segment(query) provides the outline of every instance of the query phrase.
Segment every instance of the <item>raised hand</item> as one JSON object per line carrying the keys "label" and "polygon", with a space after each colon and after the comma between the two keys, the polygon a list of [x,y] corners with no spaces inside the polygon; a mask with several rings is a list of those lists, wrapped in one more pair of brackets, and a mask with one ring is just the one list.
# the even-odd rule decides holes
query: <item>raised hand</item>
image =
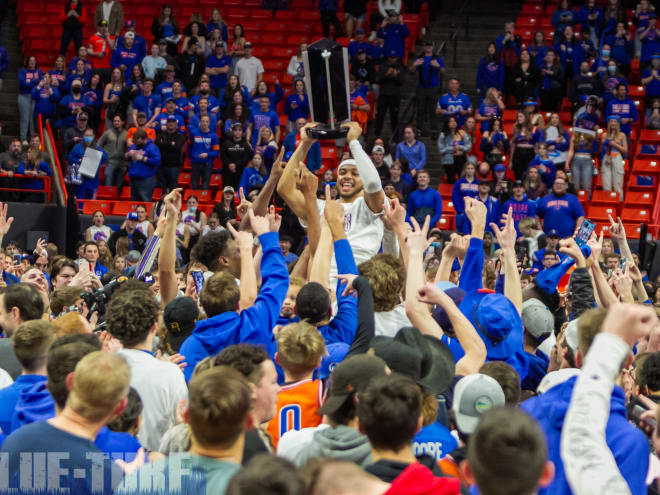
{"label": "raised hand", "polygon": [[8,204],[0,202],[0,235],[3,236],[7,234],[15,218],[11,217],[7,218],[7,214]]}
{"label": "raised hand", "polygon": [[256,216],[251,208],[248,211],[248,215],[252,229],[257,236],[270,232],[270,225],[269,221],[266,217],[262,216]]}
{"label": "raised hand", "polygon": [[610,223],[610,234],[611,238],[617,241],[617,243],[621,242],[626,240],[626,235],[624,227],[622,221],[618,217],[616,223],[613,219],[611,215],[608,216]]}
{"label": "raised hand", "polygon": [[351,141],[359,139],[362,134],[362,130],[359,124],[356,122],[351,121],[346,123],[342,124],[342,127],[346,127],[349,129],[347,137],[347,141],[350,143]]}
{"label": "raised hand", "polygon": [[238,212],[239,217],[243,218],[252,207],[252,203],[246,199],[242,186],[239,190],[240,203],[237,209],[237,214]]}
{"label": "raised hand", "polygon": [[[254,245],[252,232],[246,231],[237,231],[234,227],[227,223],[227,228],[237,243],[239,250],[247,249],[251,251]],[[248,210],[251,212],[253,210]]]}
{"label": "raised hand", "polygon": [[452,233],[450,237],[450,242],[446,244],[443,249],[442,256],[444,257],[446,256],[451,258],[452,260],[456,258],[460,259],[464,259],[466,255],[467,250],[469,246],[469,240],[467,236],[463,236],[459,234]]}
{"label": "raised hand", "polygon": [[604,234],[602,229],[598,238],[594,231],[590,238],[587,242],[587,244],[591,250],[591,256],[592,262],[598,264],[600,259],[601,254],[603,245],[603,238]]}
{"label": "raised hand", "polygon": [[381,218],[386,227],[390,230],[393,230],[396,226],[401,225],[405,223],[406,212],[406,208],[401,204],[397,198],[395,198],[390,202],[389,209],[385,203],[383,216]]}
{"label": "raised hand", "polygon": [[423,227],[420,227],[416,219],[412,216],[410,219],[413,226],[413,231],[408,234],[406,238],[406,244],[411,252],[413,251],[422,253],[426,250],[428,243],[427,239],[430,220],[430,216],[426,215]]}
{"label": "raised hand", "polygon": [[285,150],[283,146],[282,146],[274,163],[271,169],[271,173],[270,175],[274,180],[279,181],[279,180],[283,173],[284,167],[282,166],[282,162]]}
{"label": "raised hand", "polygon": [[343,223],[344,219],[345,213],[344,207],[337,201],[331,199],[330,186],[326,184],[325,189],[325,193],[326,197],[324,211],[324,216],[329,225],[334,222]]}
{"label": "raised hand", "polygon": [[560,246],[559,250],[560,252],[568,255],[575,260],[578,265],[584,266],[585,261],[582,252],[577,244],[573,238],[569,238],[560,240]]}
{"label": "raised hand", "polygon": [[310,122],[306,124],[300,129],[300,137],[301,141],[306,142],[312,142],[316,141],[315,139],[308,134],[307,130],[313,128],[317,125],[317,123],[311,122]]}
{"label": "raised hand", "polygon": [[418,290],[417,298],[419,302],[430,304],[434,304],[442,305],[444,301],[442,297],[449,298],[446,294],[433,283],[428,282]]}
{"label": "raised hand", "polygon": [[487,214],[487,209],[484,203],[477,199],[469,197],[465,197],[464,201],[465,203],[465,212],[468,218],[473,226],[476,224],[485,226]]}
{"label": "raised hand", "polygon": [[501,229],[494,223],[490,223],[491,228],[495,234],[498,243],[502,248],[504,250],[514,250],[517,236],[512,211],[512,207],[509,207],[508,213],[504,215],[503,221],[504,221],[505,226]]}
{"label": "raised hand", "polygon": [[266,217],[269,221],[270,231],[273,232],[278,232],[281,224],[282,219],[280,215],[278,214],[274,205],[270,205]]}
{"label": "raised hand", "polygon": [[316,197],[316,195],[318,188],[318,177],[309,171],[304,163],[300,161],[299,168],[300,172],[296,180],[296,188],[301,191],[306,198]]}

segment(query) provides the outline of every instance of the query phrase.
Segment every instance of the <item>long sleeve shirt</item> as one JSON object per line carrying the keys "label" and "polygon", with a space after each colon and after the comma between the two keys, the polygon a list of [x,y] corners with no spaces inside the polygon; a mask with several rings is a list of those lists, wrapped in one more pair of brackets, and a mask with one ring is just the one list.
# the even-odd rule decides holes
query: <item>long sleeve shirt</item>
{"label": "long sleeve shirt", "polygon": [[431,217],[430,226],[435,226],[442,215],[442,199],[438,191],[428,187],[425,189],[417,189],[410,194],[407,205],[407,221],[409,221],[411,216],[415,218],[420,224],[423,224],[425,216],[430,215]]}
{"label": "long sleeve shirt", "polygon": [[160,166],[161,158],[159,149],[149,138],[142,149],[138,149],[134,143],[128,150],[137,150],[141,156],[136,159],[132,159],[129,166],[129,177],[140,179],[144,179],[155,176],[158,168]]}
{"label": "long sleeve shirt", "polygon": [[[204,132],[200,130],[196,130],[191,133],[192,148],[191,151],[191,163],[195,164],[204,163],[212,163],[214,159],[219,156],[219,144],[217,135],[214,131]],[[202,158],[201,154],[207,155]]]}
{"label": "long sleeve shirt", "polygon": [[410,169],[418,170],[423,169],[426,165],[427,158],[426,153],[426,148],[423,142],[416,140],[411,146],[405,141],[400,142],[396,148],[395,158],[398,159],[402,156],[408,160]]}

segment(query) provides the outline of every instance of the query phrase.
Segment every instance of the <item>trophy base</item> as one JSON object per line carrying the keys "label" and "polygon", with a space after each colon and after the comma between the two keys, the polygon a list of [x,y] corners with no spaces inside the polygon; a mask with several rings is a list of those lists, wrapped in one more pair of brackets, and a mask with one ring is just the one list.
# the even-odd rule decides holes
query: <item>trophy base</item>
{"label": "trophy base", "polygon": [[327,124],[321,124],[307,130],[308,135],[313,138],[318,140],[329,139],[336,139],[345,138],[348,133],[348,127],[336,127],[333,129]]}

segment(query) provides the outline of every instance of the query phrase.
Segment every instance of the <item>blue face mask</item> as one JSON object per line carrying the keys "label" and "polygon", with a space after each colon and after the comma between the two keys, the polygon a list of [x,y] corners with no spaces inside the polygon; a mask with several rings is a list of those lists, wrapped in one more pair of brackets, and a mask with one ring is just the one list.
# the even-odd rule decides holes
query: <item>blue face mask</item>
{"label": "blue face mask", "polygon": [[602,52],[602,56],[605,58],[609,57],[610,53],[610,51],[608,50],[603,50]]}
{"label": "blue face mask", "polygon": [[90,144],[93,142],[94,138],[93,136],[84,136],[83,139],[84,143],[89,145]]}
{"label": "blue face mask", "polygon": [[196,212],[197,208],[197,206],[193,206],[189,205],[188,208],[188,210],[192,212]]}
{"label": "blue face mask", "polygon": [[614,66],[608,66],[608,71],[610,74],[614,74],[616,71],[616,67]]}

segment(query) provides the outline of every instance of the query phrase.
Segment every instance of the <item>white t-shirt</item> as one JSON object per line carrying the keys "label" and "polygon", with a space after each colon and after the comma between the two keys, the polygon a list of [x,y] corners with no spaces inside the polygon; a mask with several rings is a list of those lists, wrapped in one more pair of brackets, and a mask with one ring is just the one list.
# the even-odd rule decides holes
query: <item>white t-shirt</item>
{"label": "white t-shirt", "polygon": [[0,368],[0,390],[9,386],[14,383],[14,381],[6,370]]}
{"label": "white t-shirt", "polygon": [[104,1],[102,4],[103,15],[103,19],[107,22],[108,22],[109,24],[111,11],[115,1],[107,2]]}
{"label": "white t-shirt", "polygon": [[142,350],[130,349],[122,349],[117,353],[125,358],[131,370],[131,380],[130,385],[136,389],[143,402],[142,425],[138,434],[138,440],[147,450],[157,450],[164,433],[176,423],[176,410],[180,400],[188,398],[188,391],[183,373],[176,364],[157,359],[151,354]]}
{"label": "white t-shirt", "polygon": [[112,234],[112,230],[107,226],[104,225],[100,227],[93,225],[90,228],[90,236],[91,240],[97,242],[103,240],[107,242]]}
{"label": "white t-shirt", "polygon": [[[352,250],[356,265],[358,265],[370,259],[377,254],[380,249],[384,233],[384,224],[379,218],[383,213],[372,213],[363,196],[358,198],[353,203],[340,203],[344,207],[346,223],[345,230],[347,238]],[[337,267],[334,255],[331,261],[330,271],[332,286],[336,286]],[[325,206],[325,200],[317,200],[317,204],[320,215],[323,211]]]}
{"label": "white t-shirt", "polygon": [[413,326],[406,314],[404,302],[400,304],[390,311],[374,312],[375,328],[375,335],[394,337],[401,328]]}
{"label": "white t-shirt", "polygon": [[145,237],[149,237],[149,228],[150,222],[147,220],[140,222],[137,225],[136,230],[140,231]]}
{"label": "white t-shirt", "polygon": [[219,225],[215,229],[211,229],[211,228],[207,223],[203,229],[202,233],[202,237],[210,233],[223,232],[221,231],[226,230],[225,228]]}
{"label": "white t-shirt", "polygon": [[243,57],[237,62],[234,73],[239,77],[240,84],[246,87],[250,92],[256,88],[256,83],[258,74],[264,73],[264,68],[261,60],[253,56],[249,58]]}

